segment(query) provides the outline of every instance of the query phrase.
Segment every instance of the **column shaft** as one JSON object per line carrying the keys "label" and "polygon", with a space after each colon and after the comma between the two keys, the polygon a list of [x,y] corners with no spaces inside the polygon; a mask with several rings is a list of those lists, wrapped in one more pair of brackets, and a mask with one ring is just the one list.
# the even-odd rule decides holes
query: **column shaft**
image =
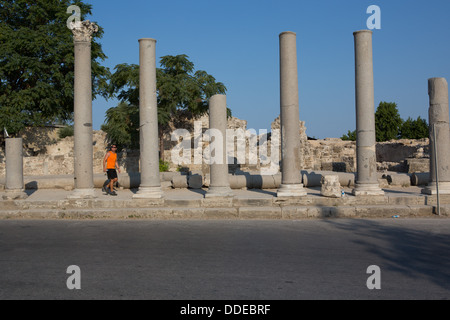
{"label": "column shaft", "polygon": [[6,178],[5,195],[2,197],[6,200],[17,199],[22,199],[27,197],[27,195],[24,191],[23,163],[23,149],[22,138],[7,138],[5,141],[6,170]]}
{"label": "column shaft", "polygon": [[214,145],[214,162],[210,164],[210,185],[205,197],[229,197],[234,195],[230,187],[228,176],[228,170],[226,146],[227,113],[226,95],[216,94],[210,98],[209,105],[209,117],[210,135],[215,138]]}
{"label": "column shaft", "polygon": [[140,57],[140,80],[139,84],[140,114],[140,164],[141,180],[139,190],[132,198],[163,198],[160,180],[159,169],[158,128],[157,98],[156,87],[156,39],[144,38],[146,39],[139,39]]}
{"label": "column shaft", "polygon": [[93,160],[94,156],[92,126],[92,89],[91,66],[91,48],[92,34],[98,31],[98,26],[88,20],[76,22],[72,24],[72,31],[74,38],[75,77],[74,82],[74,168],[75,190],[67,198],[72,199],[95,198],[94,185],[94,171]]}
{"label": "column shaft", "polygon": [[278,196],[298,196],[307,195],[301,183],[300,149],[299,104],[298,81],[296,35],[294,32],[284,32],[279,35],[280,43],[280,117],[281,139],[281,164],[282,182],[280,188],[277,193]]}
{"label": "column shaft", "polygon": [[75,23],[72,30],[74,37],[74,62],[75,66],[74,75],[74,180],[75,191],[67,198],[77,199],[80,198],[95,198],[93,175],[93,144],[92,111],[92,91],[91,68],[91,46],[92,34],[98,31],[98,26],[87,20]]}
{"label": "column shaft", "polygon": [[357,139],[356,146],[357,168],[357,178],[353,192],[354,195],[383,195],[384,193],[379,186],[377,175],[376,152],[375,119],[374,92],[373,62],[372,49],[372,31],[368,30],[354,32],[355,50],[355,87],[356,109],[356,125]]}
{"label": "column shaft", "polygon": [[[429,137],[430,145],[430,183],[422,191],[422,193],[429,194],[437,194],[436,184],[439,183],[439,194],[450,194],[450,158],[449,109],[448,86],[447,82],[445,78],[430,78],[428,81],[429,105],[429,127],[430,133]],[[436,181],[436,169],[438,175]],[[437,155],[435,151],[437,149]]]}
{"label": "column shaft", "polygon": [[74,95],[74,149],[75,165],[74,169],[75,179],[75,189],[93,189],[93,143],[92,120],[92,91],[91,68],[91,42],[81,42],[75,41],[75,72]]}

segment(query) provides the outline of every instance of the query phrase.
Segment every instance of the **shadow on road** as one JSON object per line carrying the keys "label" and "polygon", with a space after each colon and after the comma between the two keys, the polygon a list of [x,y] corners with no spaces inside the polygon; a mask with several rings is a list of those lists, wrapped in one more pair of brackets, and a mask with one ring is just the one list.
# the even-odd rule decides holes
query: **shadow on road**
{"label": "shadow on road", "polygon": [[[368,240],[361,240],[362,237],[352,241],[362,247],[368,252],[377,256],[383,261],[383,266],[391,271],[398,272],[414,279],[418,279],[422,278],[427,279],[445,289],[450,290],[450,255],[445,253],[450,253],[450,234],[432,230],[437,228],[433,227],[424,232],[424,227],[420,226],[421,230],[415,229],[409,226],[403,226],[400,219],[395,221],[396,225],[389,224],[384,220],[379,221],[369,220],[360,220],[356,219],[349,222],[340,220],[329,219],[325,219],[326,222],[339,229],[347,231],[359,236],[363,236]],[[421,220],[417,220],[419,226]]]}

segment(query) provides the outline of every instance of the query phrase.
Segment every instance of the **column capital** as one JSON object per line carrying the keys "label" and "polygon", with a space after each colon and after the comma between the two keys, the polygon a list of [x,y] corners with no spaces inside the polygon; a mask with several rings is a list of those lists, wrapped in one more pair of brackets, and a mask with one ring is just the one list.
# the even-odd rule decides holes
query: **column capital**
{"label": "column capital", "polygon": [[287,35],[291,35],[296,36],[296,33],[292,31],[283,31],[285,32],[281,32],[279,35],[279,37],[281,37]]}
{"label": "column capital", "polygon": [[77,42],[90,42],[92,39],[93,32],[94,33],[98,32],[98,26],[94,23],[93,23],[88,20],[84,20],[86,21],[81,21],[71,22],[71,29],[74,37],[74,41]]}
{"label": "column capital", "polygon": [[356,36],[360,34],[368,34],[372,35],[374,33],[372,32],[374,31],[370,30],[362,29],[364,30],[360,30],[353,32],[353,35]]}
{"label": "column capital", "polygon": [[137,40],[139,41],[137,42],[143,42],[147,41],[154,42],[156,43],[157,41],[156,39],[150,38],[142,38]]}

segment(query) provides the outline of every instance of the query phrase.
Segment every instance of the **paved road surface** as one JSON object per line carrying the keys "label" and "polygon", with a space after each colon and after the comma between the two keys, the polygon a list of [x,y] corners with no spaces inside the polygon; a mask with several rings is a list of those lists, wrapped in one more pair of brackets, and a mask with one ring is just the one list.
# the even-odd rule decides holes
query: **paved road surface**
{"label": "paved road surface", "polygon": [[[0,221],[0,299],[192,299],[196,300],[213,299],[229,300],[256,299],[290,300],[295,299],[450,299],[450,219],[386,219],[382,220],[340,219],[292,221],[147,221],[143,220],[121,221],[37,221]],[[381,289],[369,290],[366,283],[371,275],[366,271],[371,264],[379,267]],[[80,289],[68,290],[67,279],[78,274],[67,273],[67,268],[73,264],[80,268]]]}

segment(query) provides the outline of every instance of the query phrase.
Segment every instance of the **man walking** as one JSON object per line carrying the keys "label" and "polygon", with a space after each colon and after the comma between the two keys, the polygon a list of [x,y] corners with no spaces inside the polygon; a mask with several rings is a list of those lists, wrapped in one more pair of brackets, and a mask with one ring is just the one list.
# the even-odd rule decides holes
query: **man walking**
{"label": "man walking", "polygon": [[117,146],[114,144],[110,146],[110,150],[106,154],[103,161],[103,171],[107,173],[108,180],[106,180],[103,186],[102,191],[107,193],[107,194],[116,196],[118,194],[114,190],[114,185],[118,180],[117,170],[120,174],[120,168],[117,161]]}

